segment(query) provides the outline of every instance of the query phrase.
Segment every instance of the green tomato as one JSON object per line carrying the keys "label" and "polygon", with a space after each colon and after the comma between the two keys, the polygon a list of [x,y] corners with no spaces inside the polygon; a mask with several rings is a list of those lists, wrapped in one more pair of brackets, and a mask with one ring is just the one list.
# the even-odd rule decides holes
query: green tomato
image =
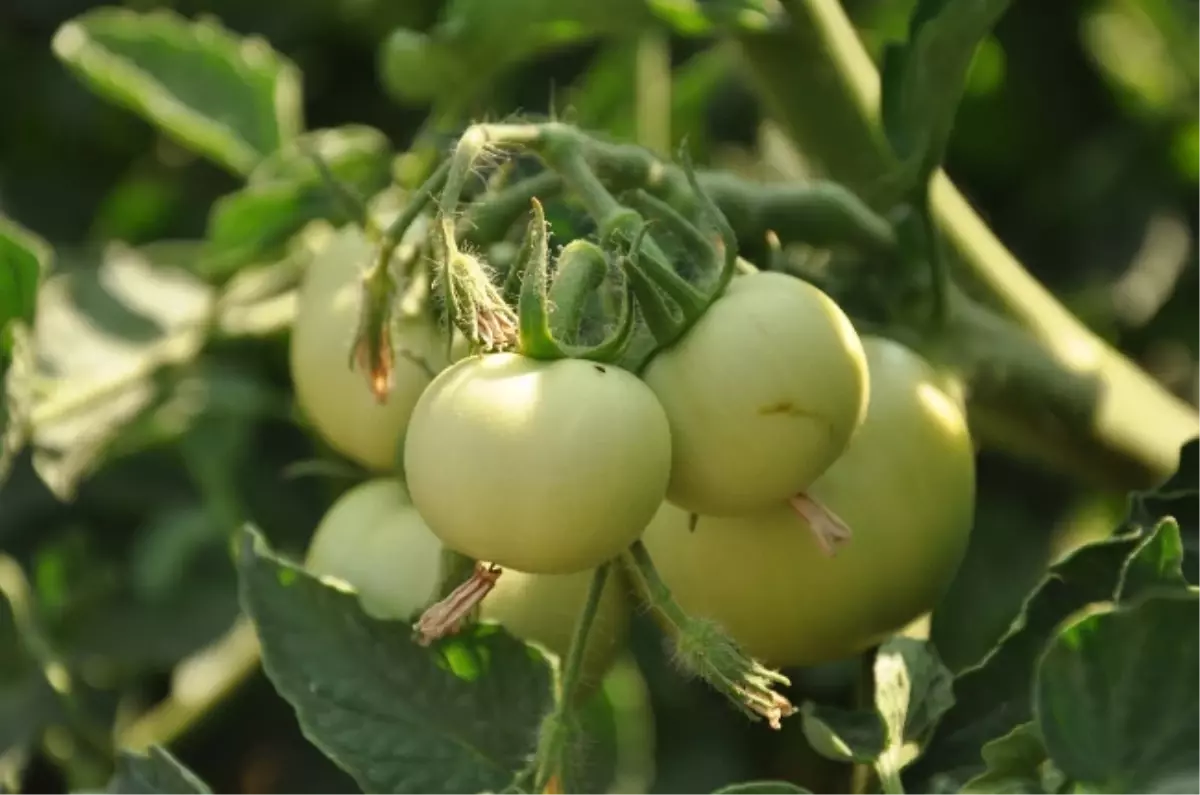
{"label": "green tomato", "polygon": [[711,516],[738,515],[778,505],[805,489],[840,456],[865,415],[870,385],[862,345],[848,318],[833,300],[811,284],[783,274],[763,272],[734,279],[727,291],[675,346],[655,356],[643,376],[660,400],[670,421],[673,454],[668,500],[687,510]]}
{"label": "green tomato", "polygon": [[[380,478],[358,485],[341,496],[326,513],[312,537],[305,566],[314,575],[341,581],[355,590],[365,613],[380,619],[411,621],[436,600],[442,579],[444,547],[413,506],[404,485],[392,478]],[[505,569],[481,605],[480,618],[499,623],[517,637],[541,645],[562,658],[567,654],[576,622],[586,600],[592,576],[592,570],[563,575],[532,575]],[[626,593],[616,570],[608,578],[586,647],[581,677],[582,692],[598,685],[625,642],[629,619]]]}
{"label": "green tomato", "polygon": [[386,620],[410,620],[434,601],[440,587],[442,546],[412,505],[408,492],[398,480],[380,477],[358,485],[344,493],[327,511],[313,534],[306,560],[306,568],[315,575],[343,581],[356,590],[364,611],[374,617]]}
{"label": "green tomato", "polygon": [[428,316],[403,317],[394,325],[394,350],[393,388],[384,404],[377,402],[367,385],[367,377],[357,366],[352,370],[349,363],[359,324],[362,272],[374,251],[361,229],[349,225],[336,232],[326,246],[314,255],[301,285],[296,318],[290,342],[290,369],[298,404],[319,435],[335,450],[369,469],[384,471],[394,468],[395,453],[417,400],[436,372],[445,367],[445,335]]}
{"label": "green tomato", "polygon": [[965,553],[973,520],[975,492],[974,450],[960,403],[941,388],[938,374],[918,355],[887,339],[864,339],[871,381],[871,400],[866,418],[846,452],[809,488],[809,494],[846,521],[854,535],[832,558],[825,556],[804,521],[788,507],[732,518],[701,517],[692,531],[687,513],[666,502],[642,537],[662,576],[684,610],[720,623],[753,656],[775,666],[810,665],[854,655],[893,633],[933,606],[948,586]]}
{"label": "green tomato", "polygon": [[472,558],[531,573],[562,574],[593,568],[621,552],[637,539],[663,499],[670,471],[670,431],[662,408],[647,386],[625,369],[581,360],[538,361],[511,352],[470,357],[443,371],[421,396],[413,413],[404,448],[404,468],[415,505],[444,544]]}

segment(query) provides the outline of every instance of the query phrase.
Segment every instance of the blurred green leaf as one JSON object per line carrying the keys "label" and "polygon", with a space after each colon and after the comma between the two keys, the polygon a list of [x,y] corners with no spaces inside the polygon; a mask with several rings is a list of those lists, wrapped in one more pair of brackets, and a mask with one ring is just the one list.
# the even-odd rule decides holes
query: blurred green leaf
{"label": "blurred green leaf", "polygon": [[981,795],[1010,793],[1014,795],[1030,793],[1035,794],[1061,793],[1066,778],[1047,757],[1042,741],[1034,723],[1020,725],[1009,734],[985,745],[981,753],[987,766],[986,772],[968,781],[958,791],[965,794],[974,793]]}
{"label": "blurred green leaf", "polygon": [[984,745],[981,753],[986,771],[965,783],[959,792],[990,795],[1057,792],[1057,787],[1047,787],[1043,772],[1049,765],[1045,748],[1037,724],[1030,722],[1019,725],[1008,734]]}
{"label": "blurred green leaf", "polygon": [[16,320],[30,325],[34,320],[39,285],[43,275],[50,267],[52,251],[49,245],[11,220],[0,216],[0,356],[0,361],[4,361],[11,352],[12,342],[9,327]]}
{"label": "blurred green leaf", "polygon": [[238,269],[255,261],[279,256],[288,240],[310,221],[323,217],[338,225],[356,220],[321,179],[314,163],[305,153],[305,147],[317,152],[337,179],[364,201],[385,188],[390,183],[392,150],[386,135],[370,127],[349,126],[307,133],[266,159],[250,174],[247,186],[218,200],[214,205],[208,221],[207,244],[204,256],[197,267],[209,279],[224,279]]}
{"label": "blurred green leaf", "polygon": [[203,795],[211,792],[208,786],[193,773],[186,768],[167,751],[159,746],[151,746],[145,754],[122,752],[118,755],[115,773],[107,788],[108,793],[130,795]]}
{"label": "blurred green leaf", "polygon": [[1182,571],[1184,553],[1178,525],[1174,519],[1169,518],[1161,521],[1151,534],[1127,560],[1122,570],[1115,598],[1123,602],[1131,602],[1150,592],[1166,589],[1175,589],[1187,586]]}
{"label": "blurred green leaf", "polygon": [[898,781],[900,771],[918,757],[942,715],[953,705],[952,674],[941,662],[929,642],[898,636],[888,640],[879,648],[874,661],[874,709],[852,711],[818,706],[809,702],[802,706],[802,723],[805,734],[814,750],[831,759],[873,765],[884,782]]}
{"label": "blurred green leaf", "polygon": [[141,13],[114,6],[91,10],[60,26],[53,39],[54,52],[98,93],[146,118],[177,140],[240,175],[248,174],[262,159],[299,134],[303,128],[301,86],[298,69],[261,39],[237,37],[214,21],[191,21],[167,9]]}
{"label": "blurred green leaf", "polygon": [[1080,548],[1050,568],[1043,582],[1029,595],[1021,612],[999,644],[978,664],[962,672],[953,683],[955,705],[947,711],[932,737],[922,758],[908,770],[912,781],[927,781],[935,774],[952,775],[964,780],[982,772],[981,745],[1009,733],[1013,728],[1032,719],[1030,695],[1037,657],[1062,620],[1087,604],[1112,599],[1124,561],[1143,540],[1143,534],[1135,528]]}
{"label": "blurred green leaf", "polygon": [[887,727],[877,710],[849,710],[837,707],[818,705],[811,701],[803,704],[801,710],[801,722],[803,731],[812,749],[828,759],[866,764],[873,764],[887,745]]}
{"label": "blurred green leaf", "polygon": [[307,737],[369,792],[471,792],[504,790],[530,759],[543,716],[549,712],[552,696],[552,669],[543,655],[494,625],[478,625],[431,649],[416,645],[407,624],[374,620],[363,613],[354,594],[334,588],[271,554],[256,531],[248,529],[243,533],[239,562],[242,600],[259,633],[265,670],[280,694],[292,704]]}
{"label": "blurred green leaf", "polygon": [[976,49],[1007,9],[1010,0],[921,0],[914,10],[909,24],[908,39],[903,45],[891,45],[885,49],[882,70],[881,118],[885,133],[899,159],[903,192],[922,185],[941,163]]}
{"label": "blurred green leaf", "polygon": [[1095,792],[1191,792],[1200,784],[1200,624],[1196,621],[1200,601],[1195,590],[1186,593],[1153,596],[1129,607],[1093,607],[1072,618],[1048,646],[1039,663],[1034,686],[1036,716],[1050,756],[1065,775]]}
{"label": "blurred green leaf", "polygon": [[728,785],[714,791],[714,795],[787,795],[797,793],[807,793],[811,791],[785,781],[775,781],[763,780],[761,781],[752,781]]}
{"label": "blurred green leaf", "polygon": [[675,33],[684,36],[710,36],[723,30],[766,31],[785,23],[786,17],[781,4],[767,0],[648,0],[648,5],[658,17],[669,25]]}
{"label": "blurred green leaf", "polygon": [[[58,700],[41,672],[32,666],[24,666],[20,673],[0,677],[0,756],[37,740],[42,730],[62,718]],[[0,651],[14,662],[23,656],[15,645],[15,640],[0,637]],[[8,611],[6,604],[0,610]]]}
{"label": "blurred green leaf", "polygon": [[155,402],[159,395],[158,376],[168,367],[193,361],[203,346],[215,299],[213,291],[185,271],[155,264],[140,250],[114,244],[107,248],[99,264],[70,269],[47,281],[40,293],[35,348],[43,366],[41,375],[53,383],[37,399],[30,412],[35,467],[47,486],[63,499],[72,494],[80,479],[93,470],[107,448],[130,422]]}

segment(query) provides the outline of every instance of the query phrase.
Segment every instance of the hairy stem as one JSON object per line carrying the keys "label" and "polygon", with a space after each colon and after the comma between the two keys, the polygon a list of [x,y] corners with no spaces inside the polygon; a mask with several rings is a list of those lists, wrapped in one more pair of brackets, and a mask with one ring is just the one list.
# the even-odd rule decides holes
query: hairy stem
{"label": "hairy stem", "polygon": [[[1160,481],[1176,468],[1180,446],[1200,430],[1196,410],[1167,392],[1147,374],[1090,331],[1030,275],[996,237],[941,170],[933,177],[930,193],[933,220],[946,246],[949,262],[968,290],[1027,328],[1063,372],[1093,380],[1091,421],[1067,435],[1052,439],[1037,433],[1037,422],[1019,409],[1001,410],[999,421],[979,428],[986,443],[1052,466],[1062,458],[1061,444],[1070,445],[1072,459],[1089,463],[1074,474],[1124,489],[1148,487]],[[783,0],[793,22],[782,32],[742,34],[743,54],[768,107],[805,154],[830,176],[869,199],[881,176],[890,172],[894,161],[878,125],[880,79],[838,0]],[[1050,389],[1050,384],[1038,383],[1038,390]]]}
{"label": "hairy stem", "polygon": [[550,781],[556,777],[561,780],[566,747],[570,737],[570,714],[581,671],[589,634],[594,623],[611,565],[607,562],[596,568],[592,577],[586,599],[575,628],[562,671],[560,695],[554,711],[545,722],[544,735],[539,744],[534,792],[545,792]]}

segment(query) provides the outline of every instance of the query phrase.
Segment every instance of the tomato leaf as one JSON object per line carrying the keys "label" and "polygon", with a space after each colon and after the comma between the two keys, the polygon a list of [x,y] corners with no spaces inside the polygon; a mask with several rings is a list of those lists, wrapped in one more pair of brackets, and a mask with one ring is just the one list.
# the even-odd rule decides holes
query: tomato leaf
{"label": "tomato leaf", "polygon": [[952,674],[941,662],[930,643],[898,635],[884,643],[877,652],[874,664],[875,709],[854,711],[817,706],[808,701],[802,707],[802,727],[813,750],[830,759],[874,765],[882,780],[895,782],[901,770],[918,757],[940,718],[955,703],[951,687]]}
{"label": "tomato leaf", "polygon": [[887,728],[877,710],[848,710],[832,706],[821,706],[809,701],[801,706],[801,725],[806,738],[813,750],[827,758],[839,761],[873,764],[885,748],[887,739]]}
{"label": "tomato leaf", "polygon": [[372,619],[363,612],[355,595],[319,580],[270,553],[258,532],[248,528],[243,534],[239,563],[242,603],[253,620],[261,642],[264,669],[280,694],[293,705],[306,736],[368,792],[503,792],[533,754],[541,721],[552,704],[552,668],[541,652],[516,639],[496,625],[478,625],[430,650],[417,645],[407,624]]}
{"label": "tomato leaf", "polygon": [[213,21],[191,21],[167,9],[141,13],[121,8],[105,7],[89,11],[60,26],[53,39],[53,52],[98,93],[142,116],[178,141],[237,174],[247,175],[258,162],[303,130],[300,74],[295,65],[258,38],[240,38]]}
{"label": "tomato leaf", "polygon": [[305,153],[305,147],[318,153],[333,175],[352,193],[365,200],[386,187],[391,179],[392,146],[384,134],[370,127],[352,125],[307,133],[261,162],[250,175],[246,187],[220,198],[214,205],[208,219],[207,244],[198,269],[208,278],[222,279],[249,263],[278,256],[288,240],[306,224],[314,219],[326,219],[338,225],[356,220],[322,181],[314,163]]}
{"label": "tomato leaf", "polygon": [[760,780],[731,784],[714,791],[714,795],[785,795],[797,793],[810,793],[811,791],[786,781]]}
{"label": "tomato leaf", "polygon": [[1196,585],[1200,580],[1200,500],[1196,499],[1200,491],[1200,440],[1194,439],[1181,447],[1178,469],[1168,481],[1156,489],[1134,494],[1131,500],[1131,515],[1144,526],[1152,526],[1160,517],[1171,516],[1178,522],[1184,554],[1183,572],[1188,581]]}
{"label": "tomato leaf", "polygon": [[6,360],[11,351],[12,341],[9,329],[13,322],[33,323],[36,307],[37,293],[42,276],[49,268],[52,260],[52,251],[47,243],[9,219],[0,216],[0,360]]}
{"label": "tomato leaf", "polygon": [[1194,588],[1182,593],[1154,595],[1130,606],[1093,606],[1070,618],[1040,658],[1034,686],[1035,711],[1048,753],[1064,774],[1092,792],[1192,792],[1200,785],[1200,625],[1196,620],[1200,600]]}
{"label": "tomato leaf", "polygon": [[1054,779],[1061,779],[1061,775],[1049,760],[1037,724],[1030,722],[1019,725],[1008,734],[984,745],[981,754],[986,767],[985,772],[967,781],[958,791],[965,794],[994,795],[1006,793],[1048,793],[1060,791]]}
{"label": "tomato leaf", "polygon": [[693,0],[682,2],[678,0],[650,0],[648,5],[657,17],[668,24],[675,33],[684,36],[711,36],[723,30],[764,31],[773,29],[785,23],[786,16],[781,5],[764,0],[720,0],[704,2]]}
{"label": "tomato leaf", "polygon": [[211,290],[184,270],[156,265],[140,250],[115,244],[107,248],[99,264],[87,257],[46,281],[41,290],[33,346],[42,365],[41,375],[53,382],[29,407],[34,466],[46,485],[62,499],[70,498],[81,478],[93,471],[124,430],[163,394],[159,378],[172,366],[188,364],[198,356],[206,338],[206,326],[216,298]]}
{"label": "tomato leaf", "polygon": [[1142,532],[1136,527],[1084,546],[1051,567],[1046,577],[1027,599],[1021,612],[999,643],[981,662],[959,674],[954,683],[955,705],[947,711],[932,737],[922,758],[909,771],[909,776],[917,782],[928,780],[936,773],[965,780],[982,772],[981,745],[1009,733],[1015,726],[1032,720],[1030,693],[1037,657],[1062,620],[1087,604],[1112,599],[1124,561],[1142,541]]}
{"label": "tomato leaf", "polygon": [[1120,575],[1116,596],[1122,602],[1134,601],[1148,592],[1164,589],[1169,590],[1186,588],[1187,583],[1182,570],[1184,552],[1178,524],[1172,517],[1160,521],[1152,533],[1126,560]]}
{"label": "tomato leaf", "polygon": [[1008,8],[1010,0],[920,0],[910,18],[908,38],[904,45],[891,45],[885,50],[882,69],[881,117],[884,131],[900,162],[902,192],[924,184],[940,163],[952,130],[958,105],[964,92],[969,68],[977,47]]}
{"label": "tomato leaf", "polygon": [[198,777],[184,766],[167,751],[159,746],[151,746],[145,754],[137,754],[126,751],[118,755],[115,772],[107,787],[108,793],[124,793],[134,795],[205,795],[212,790]]}

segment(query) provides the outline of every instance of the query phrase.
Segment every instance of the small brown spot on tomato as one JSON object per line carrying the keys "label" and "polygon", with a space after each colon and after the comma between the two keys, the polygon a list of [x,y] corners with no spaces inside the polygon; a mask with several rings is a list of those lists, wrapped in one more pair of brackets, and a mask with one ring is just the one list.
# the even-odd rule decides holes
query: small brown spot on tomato
{"label": "small brown spot on tomato", "polygon": [[760,407],[757,413],[762,416],[786,415],[793,417],[803,417],[810,416],[810,412],[804,410],[798,407],[790,400],[782,400],[775,403],[768,404]]}
{"label": "small brown spot on tomato", "polygon": [[593,366],[595,370],[601,373],[605,373],[607,371],[606,370],[603,366],[594,364]]}

